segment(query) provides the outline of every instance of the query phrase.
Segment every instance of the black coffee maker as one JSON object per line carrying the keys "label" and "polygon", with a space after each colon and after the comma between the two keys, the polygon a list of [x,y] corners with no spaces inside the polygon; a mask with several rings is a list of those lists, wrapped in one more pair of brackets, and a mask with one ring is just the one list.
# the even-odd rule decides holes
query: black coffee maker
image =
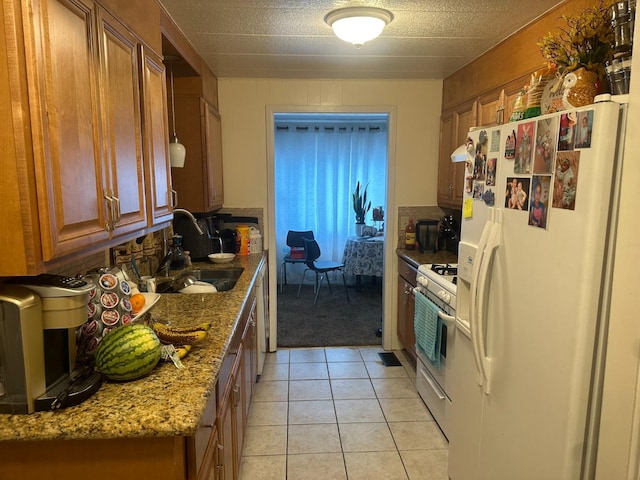
{"label": "black coffee maker", "polygon": [[190,218],[184,215],[174,216],[173,223],[174,234],[182,236],[182,246],[183,250],[188,251],[190,258],[194,261],[203,261],[207,260],[209,254],[219,252],[219,246],[217,251],[214,247],[218,245],[217,244],[210,232],[206,219],[196,217],[197,224],[203,232],[202,235],[198,232]]}

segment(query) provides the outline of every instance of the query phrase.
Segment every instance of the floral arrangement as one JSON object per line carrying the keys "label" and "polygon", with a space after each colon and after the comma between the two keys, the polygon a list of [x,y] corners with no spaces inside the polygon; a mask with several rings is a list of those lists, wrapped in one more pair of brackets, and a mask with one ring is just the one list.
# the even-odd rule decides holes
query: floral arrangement
{"label": "floral arrangement", "polygon": [[537,44],[540,48],[542,55],[550,65],[557,65],[559,74],[563,75],[582,67],[597,73],[601,80],[604,76],[604,62],[613,58],[613,50],[611,46],[614,41],[614,33],[611,25],[610,8],[615,2],[611,0],[599,0],[594,6],[586,9],[578,15],[560,17],[567,23],[565,28],[560,27],[557,33],[548,33]]}

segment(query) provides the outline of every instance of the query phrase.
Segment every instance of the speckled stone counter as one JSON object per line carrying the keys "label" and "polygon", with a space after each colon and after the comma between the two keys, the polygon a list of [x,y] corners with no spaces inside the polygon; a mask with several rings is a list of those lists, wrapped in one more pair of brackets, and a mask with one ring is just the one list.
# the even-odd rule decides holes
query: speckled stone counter
{"label": "speckled stone counter", "polygon": [[208,399],[213,393],[219,370],[230,340],[233,335],[257,272],[265,259],[263,255],[254,254],[244,257],[236,257],[232,263],[216,265],[209,262],[193,265],[209,268],[245,268],[233,290],[211,294],[164,294],[149,313],[154,317],[163,318],[177,325],[185,325],[207,321],[213,323],[205,341],[195,346],[183,361],[186,368],[179,370],[171,363],[162,362],[146,377],[133,381],[121,383],[106,381],[95,395],[79,405],[54,412],[41,412],[28,415],[0,415],[0,441],[15,440],[105,439],[129,437],[161,437],[194,435]]}
{"label": "speckled stone counter", "polygon": [[420,265],[424,264],[439,263],[457,263],[457,254],[448,251],[428,252],[421,253],[417,250],[407,250],[399,248],[395,250],[399,257],[405,260],[416,268]]}

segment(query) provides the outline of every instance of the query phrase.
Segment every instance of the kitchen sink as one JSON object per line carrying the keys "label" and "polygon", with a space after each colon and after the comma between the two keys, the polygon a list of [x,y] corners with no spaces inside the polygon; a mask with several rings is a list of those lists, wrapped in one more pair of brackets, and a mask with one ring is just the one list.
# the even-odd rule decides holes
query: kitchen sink
{"label": "kitchen sink", "polygon": [[244,270],[244,268],[229,268],[227,269],[195,269],[191,272],[199,281],[203,281],[214,285],[218,291],[227,291],[233,289],[235,286],[237,281]]}

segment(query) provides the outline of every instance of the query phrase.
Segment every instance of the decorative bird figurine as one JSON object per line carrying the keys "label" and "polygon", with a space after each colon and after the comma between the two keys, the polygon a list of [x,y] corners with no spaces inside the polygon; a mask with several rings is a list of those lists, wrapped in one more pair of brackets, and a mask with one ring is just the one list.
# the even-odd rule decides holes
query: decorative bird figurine
{"label": "decorative bird figurine", "polygon": [[571,109],[587,105],[592,104],[597,93],[596,83],[598,78],[596,73],[583,68],[579,68],[573,72],[568,73],[564,78],[563,87],[564,90],[562,102],[565,109]]}

